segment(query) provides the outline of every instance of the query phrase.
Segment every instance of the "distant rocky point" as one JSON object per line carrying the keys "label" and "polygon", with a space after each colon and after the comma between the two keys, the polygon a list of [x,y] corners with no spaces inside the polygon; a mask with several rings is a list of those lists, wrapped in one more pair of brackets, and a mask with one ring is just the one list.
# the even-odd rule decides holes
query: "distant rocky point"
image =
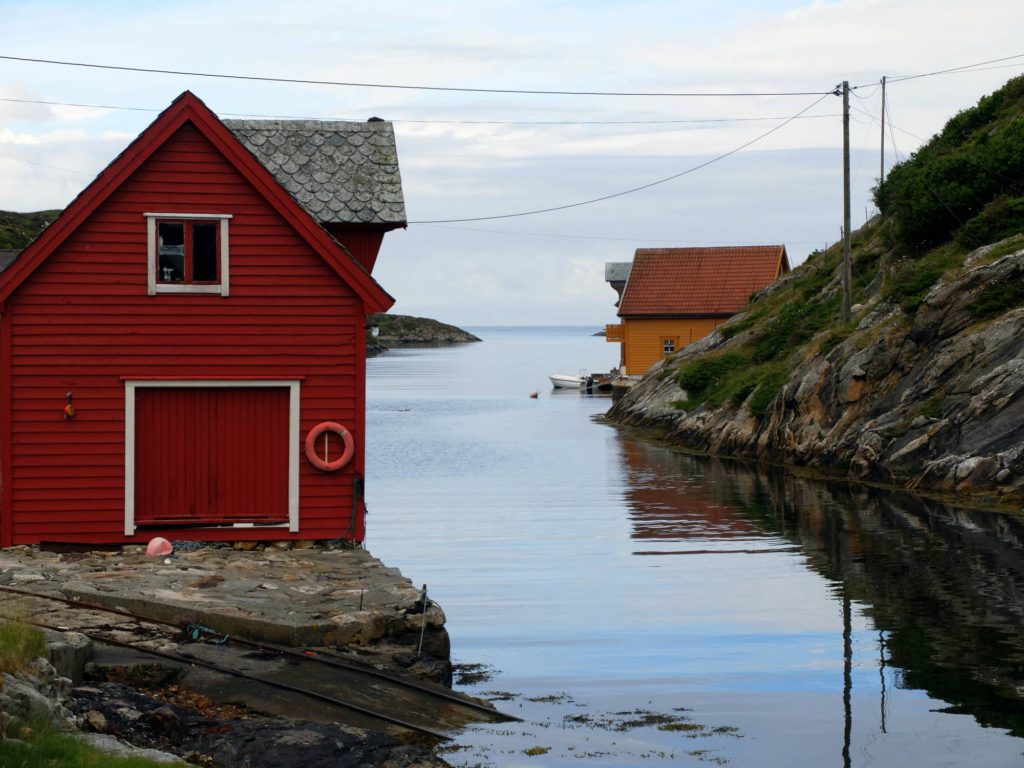
{"label": "distant rocky point", "polygon": [[368,328],[378,328],[377,336],[367,333],[367,350],[370,355],[378,354],[390,348],[400,346],[438,346],[482,341],[478,337],[455,326],[443,323],[433,319],[391,314],[375,314],[368,318]]}

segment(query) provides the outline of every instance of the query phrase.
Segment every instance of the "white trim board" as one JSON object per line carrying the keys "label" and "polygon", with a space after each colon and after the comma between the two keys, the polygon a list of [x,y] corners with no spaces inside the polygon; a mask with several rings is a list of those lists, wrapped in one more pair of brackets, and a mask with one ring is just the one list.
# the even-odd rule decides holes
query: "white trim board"
{"label": "white trim board", "polygon": [[[146,220],[147,232],[147,295],[168,294],[212,294],[229,297],[229,220],[234,217],[230,214],[208,214],[162,213],[147,212],[142,214]],[[216,284],[175,284],[157,283],[156,274],[158,257],[157,252],[157,223],[160,219],[183,220],[220,220],[219,235],[220,282]]]}
{"label": "white trim board", "polygon": [[[294,533],[299,532],[299,479],[301,382],[297,380],[230,380],[163,379],[159,380],[125,380],[125,536],[131,536],[136,533],[135,514],[135,473],[136,411],[135,406],[136,388],[221,388],[266,387],[289,388],[288,526],[288,531]],[[234,526],[240,528],[281,528],[281,525],[262,525],[254,523],[244,523]]]}

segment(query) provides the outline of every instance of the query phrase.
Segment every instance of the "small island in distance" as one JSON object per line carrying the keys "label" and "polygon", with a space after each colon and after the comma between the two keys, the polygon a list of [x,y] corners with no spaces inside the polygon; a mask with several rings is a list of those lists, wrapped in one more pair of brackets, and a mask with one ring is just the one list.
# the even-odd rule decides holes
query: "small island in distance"
{"label": "small island in distance", "polygon": [[367,322],[368,329],[377,328],[377,335],[367,332],[367,354],[375,355],[397,346],[437,346],[482,341],[478,337],[457,327],[428,318],[383,313],[369,316]]}

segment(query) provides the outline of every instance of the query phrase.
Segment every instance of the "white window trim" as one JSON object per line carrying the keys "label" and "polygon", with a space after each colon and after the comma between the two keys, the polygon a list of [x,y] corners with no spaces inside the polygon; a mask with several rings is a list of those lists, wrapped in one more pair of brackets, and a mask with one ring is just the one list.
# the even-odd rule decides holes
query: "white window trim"
{"label": "white window trim", "polygon": [[[133,536],[137,530],[135,522],[135,487],[136,389],[141,388],[221,388],[266,387],[289,388],[288,503],[288,531],[294,533],[299,532],[299,465],[300,443],[300,380],[181,380],[168,379],[164,380],[125,380],[125,536]],[[256,523],[235,523],[235,528],[283,528],[285,525],[263,525]],[[208,526],[219,528],[226,526]]]}
{"label": "white window trim", "polygon": [[[159,293],[176,294],[189,293],[229,295],[229,221],[234,216],[230,214],[215,214],[144,212],[147,223],[147,273],[148,295],[155,295]],[[220,242],[220,284],[171,284],[159,283],[156,278],[157,260],[157,221],[162,219],[177,220],[220,220],[219,238]]]}

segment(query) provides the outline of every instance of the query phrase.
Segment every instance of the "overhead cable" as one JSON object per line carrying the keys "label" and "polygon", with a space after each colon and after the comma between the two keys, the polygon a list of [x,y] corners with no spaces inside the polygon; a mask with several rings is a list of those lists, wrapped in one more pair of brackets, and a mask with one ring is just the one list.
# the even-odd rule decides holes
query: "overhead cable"
{"label": "overhead cable", "polygon": [[[887,119],[886,123],[890,131],[894,130],[905,134],[921,142],[925,142],[929,140],[897,126],[893,126],[891,119]],[[877,116],[853,105],[851,109],[869,117],[871,123],[878,123],[879,119]]]}
{"label": "overhead cable", "polygon": [[623,97],[770,97],[826,95],[832,91],[788,91],[766,92],[747,91],[727,92],[649,92],[550,90],[518,88],[514,89],[372,83],[218,73],[103,64],[5,55],[0,55],[0,60],[139,73],[293,84],[425,91],[533,95]]}
{"label": "overhead cable", "polygon": [[521,217],[564,210],[588,205],[620,197],[651,188],[687,175],[716,163],[760,141],[789,124],[816,106],[828,96],[833,95],[833,91],[829,91],[799,112],[767,131],[737,147],[702,163],[670,176],[639,186],[618,192],[574,203],[527,211],[507,214],[453,219],[410,221],[409,225],[461,223]]}
{"label": "overhead cable", "polygon": [[[624,97],[781,97],[825,95],[826,91],[795,90],[791,91],[728,91],[724,92],[680,91],[590,91],[511,88],[491,88],[448,86],[438,86],[327,80],[219,73],[107,64],[6,55],[0,55],[0,60],[127,72],[263,82],[344,87],[451,92],[532,95]],[[1024,58],[1024,53],[920,74],[889,77],[886,82],[894,83],[970,70],[979,67]],[[852,86],[851,90],[877,85],[873,82]]]}
{"label": "overhead cable", "polygon": [[[560,233],[549,233],[531,232],[437,225],[424,225],[430,230],[445,230],[487,234],[496,234],[527,237],[561,239],[639,243],[658,243],[662,244],[671,243],[677,246],[681,244],[688,245],[752,245],[759,244],[752,241],[725,241],[718,239],[712,241],[690,240],[681,240],[677,238],[656,238],[620,237],[593,235],[580,235]],[[807,245],[817,244],[821,241],[786,241],[792,244]],[[774,241],[774,238],[765,238],[765,240]]]}
{"label": "overhead cable", "polygon": [[[587,125],[665,125],[744,122],[783,120],[787,116],[755,116],[749,117],[672,119],[658,120],[518,120],[400,119],[388,119],[395,124],[446,124],[469,125],[521,125],[526,126],[541,125],[564,126]],[[159,113],[163,109],[112,105],[75,103],[47,100],[0,97],[0,102],[18,103],[79,108],[146,112]],[[314,120],[363,123],[365,119],[315,116],[277,115],[223,112],[218,114],[224,117],[289,120]],[[840,117],[839,113],[804,115],[800,119],[813,119],[831,117]]]}
{"label": "overhead cable", "polygon": [[94,174],[78,170],[52,165],[23,158],[4,154],[0,154],[0,158],[24,163],[37,166],[79,175],[90,176]]}
{"label": "overhead cable", "polygon": [[[887,76],[886,80],[887,84],[902,82],[917,79],[948,74],[969,71],[979,67],[1024,58],[1024,53],[1013,55],[985,61],[929,72],[911,75],[895,76]],[[871,87],[877,85],[877,82],[853,86],[854,89],[859,88]]]}

